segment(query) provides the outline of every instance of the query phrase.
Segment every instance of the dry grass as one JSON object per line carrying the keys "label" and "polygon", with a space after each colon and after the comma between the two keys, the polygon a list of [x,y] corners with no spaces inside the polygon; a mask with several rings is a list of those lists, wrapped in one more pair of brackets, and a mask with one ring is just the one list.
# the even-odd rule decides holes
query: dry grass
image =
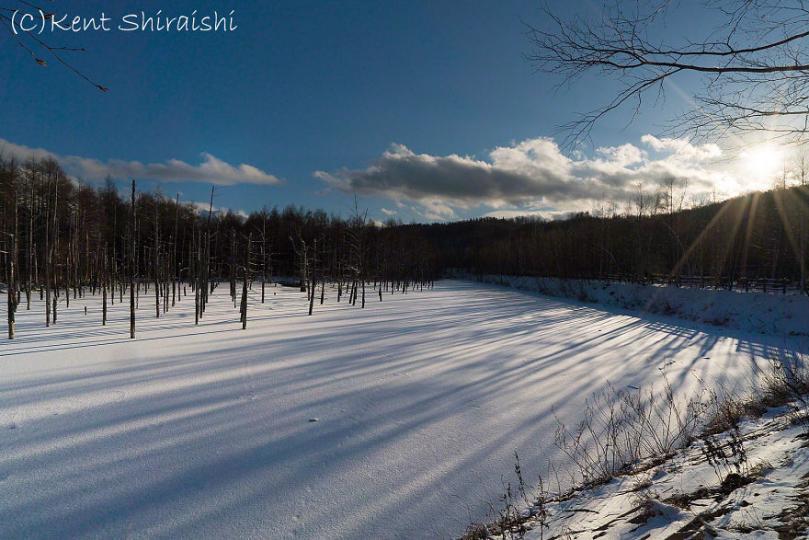
{"label": "dry grass", "polygon": [[[700,438],[705,455],[719,477],[722,491],[730,490],[759,476],[772,465],[764,463],[751,466],[747,461],[744,444],[738,429],[742,419],[759,417],[770,408],[790,406],[794,422],[806,422],[809,409],[809,369],[802,364],[773,362],[770,371],[743,397],[705,391],[683,399],[676,398],[674,390],[666,379],[662,389],[619,391],[610,388],[594,395],[588,401],[581,422],[571,430],[558,420],[554,442],[577,471],[567,482],[577,490],[602,484],[617,476],[637,473],[646,469],[648,464],[659,464]],[[497,511],[492,507],[493,520],[490,524],[471,524],[461,538],[465,540],[522,538],[529,529],[539,529],[542,538],[547,518],[546,505],[570,497],[574,489],[562,490],[561,483],[556,477],[556,491],[551,491],[541,475],[535,497],[529,501],[518,457],[514,469],[518,480],[516,489],[507,483]],[[638,494],[642,497],[649,485],[638,484]],[[687,507],[687,501],[668,500],[670,504]],[[546,478],[551,478],[556,469],[550,464]],[[725,442],[716,436],[722,433],[730,433]]]}
{"label": "dry grass", "polygon": [[662,391],[656,389],[627,391],[610,389],[594,395],[588,402],[581,422],[571,430],[559,420],[555,436],[555,444],[577,468],[579,476],[573,479],[577,485],[589,486],[601,484],[616,476],[633,471],[643,461],[660,457],[668,457],[676,450],[688,446],[704,424],[707,408],[704,402],[696,396],[683,400],[676,398],[672,387],[666,379]]}

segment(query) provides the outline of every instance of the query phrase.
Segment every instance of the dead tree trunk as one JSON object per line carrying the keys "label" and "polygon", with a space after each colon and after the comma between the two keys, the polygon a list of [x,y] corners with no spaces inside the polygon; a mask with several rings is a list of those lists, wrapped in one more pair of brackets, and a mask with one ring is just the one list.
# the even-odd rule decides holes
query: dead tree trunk
{"label": "dead tree trunk", "polygon": [[236,233],[235,229],[231,229],[230,240],[230,259],[229,263],[230,291],[231,298],[235,309],[236,305],[236,240]]}
{"label": "dead tree trunk", "polygon": [[179,274],[180,272],[177,258],[178,240],[178,227],[179,219],[180,197],[179,192],[176,196],[175,211],[175,218],[173,240],[173,254],[172,263],[173,267],[172,278],[172,295],[171,306],[174,307],[176,302],[179,286]]}
{"label": "dead tree trunk", "polygon": [[34,215],[35,211],[34,190],[34,177],[32,176],[30,180],[31,185],[30,196],[30,209],[29,216],[28,239],[27,264],[27,269],[26,304],[26,309],[30,311],[32,288],[33,259],[34,253],[33,254],[34,245],[33,241],[34,233]]}
{"label": "dead tree trunk", "polygon": [[248,272],[248,267],[246,266],[244,267],[243,278],[242,294],[241,303],[241,314],[242,330],[246,329],[247,323],[247,294]]}
{"label": "dead tree trunk", "polygon": [[313,249],[311,275],[310,283],[309,306],[309,310],[308,315],[311,316],[313,312],[313,308],[316,288],[317,279],[316,275],[317,263],[317,240],[314,240]]}
{"label": "dead tree trunk", "polygon": [[[46,214],[45,231],[45,287],[46,319],[46,327],[49,327],[51,323],[51,317],[53,314],[53,322],[56,322],[56,314],[52,312],[53,307],[51,289],[54,280],[52,263],[54,250],[51,231],[51,217],[56,222],[55,218],[57,206],[58,184],[58,175],[56,175],[54,181],[54,195],[53,204],[48,206]],[[59,233],[55,227],[53,231],[53,236]]]}
{"label": "dead tree trunk", "polygon": [[205,232],[205,237],[203,257],[204,265],[201,270],[202,280],[201,285],[201,291],[199,317],[203,316],[207,304],[209,291],[213,293],[213,282],[209,279],[209,275],[211,264],[211,235],[210,226],[212,215],[214,192],[214,187],[212,186],[209,204],[209,208]]}
{"label": "dead tree trunk", "polygon": [[155,198],[154,227],[154,244],[153,267],[153,272],[155,292],[155,308],[156,318],[160,318],[160,287],[159,276],[160,272],[159,245],[159,201]]}
{"label": "dead tree trunk", "polygon": [[194,289],[195,293],[195,325],[199,324],[201,309],[201,291],[200,291],[202,283],[201,272],[201,265],[202,257],[201,252],[202,236],[202,232],[198,230],[197,237],[197,241],[196,262],[194,266],[195,285]]}
{"label": "dead tree trunk", "polygon": [[337,267],[337,302],[340,302],[343,290],[342,285],[343,285],[342,266],[338,260]]}
{"label": "dead tree trunk", "polygon": [[137,253],[136,248],[136,238],[135,234],[136,222],[136,186],[134,178],[131,184],[131,205],[130,228],[130,270],[129,268],[130,279],[130,338],[135,339],[135,273]]}
{"label": "dead tree trunk", "polygon": [[17,303],[16,281],[15,270],[17,259],[18,205],[16,187],[16,164],[12,160],[11,167],[11,189],[13,224],[13,233],[11,233],[11,246],[9,257],[9,272],[7,296],[8,326],[8,337],[10,340],[15,338],[15,314]]}
{"label": "dead tree trunk", "polygon": [[267,271],[266,238],[266,208],[262,213],[262,237],[261,250],[262,270],[261,293],[261,303],[265,304],[265,290],[267,274],[266,269]]}
{"label": "dead tree trunk", "polygon": [[249,235],[248,237],[243,275],[243,281],[241,303],[241,315],[242,329],[246,329],[247,323],[248,290],[249,272],[251,256],[250,258],[252,239],[252,235]]}
{"label": "dead tree trunk", "polygon": [[58,224],[58,183],[59,177],[57,172],[54,193],[53,232],[53,238],[50,257],[51,274],[53,278],[52,313],[52,321],[55,325],[57,321],[57,305],[59,292],[58,281],[58,271],[54,264],[55,257],[58,251],[59,229]]}
{"label": "dead tree trunk", "polygon": [[101,274],[102,298],[102,326],[106,326],[107,320],[107,290],[109,275],[107,265],[107,247],[105,243],[103,252],[103,256]]}

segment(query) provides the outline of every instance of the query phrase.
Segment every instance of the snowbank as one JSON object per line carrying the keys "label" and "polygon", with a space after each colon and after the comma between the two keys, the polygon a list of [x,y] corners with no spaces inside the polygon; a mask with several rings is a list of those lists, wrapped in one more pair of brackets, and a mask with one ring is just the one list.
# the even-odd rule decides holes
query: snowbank
{"label": "snowbank", "polygon": [[809,510],[807,478],[809,474],[809,451],[805,424],[795,424],[796,414],[793,406],[771,410],[761,418],[742,422],[738,429],[699,440],[671,459],[633,475],[618,477],[606,484],[589,490],[578,491],[562,500],[549,501],[539,509],[532,509],[535,516],[526,522],[526,540],[540,540],[544,538],[623,538],[628,539],[661,538],[804,538],[809,525],[806,515]]}
{"label": "snowbank", "polygon": [[483,282],[500,284],[523,290],[538,292],[546,295],[575,299],[582,302],[595,303],[631,310],[674,316],[686,320],[749,332],[764,334],[802,336],[809,335],[809,296],[769,294],[757,292],[748,293],[732,291],[699,289],[585,280],[565,280],[556,278],[486,275],[478,278]]}

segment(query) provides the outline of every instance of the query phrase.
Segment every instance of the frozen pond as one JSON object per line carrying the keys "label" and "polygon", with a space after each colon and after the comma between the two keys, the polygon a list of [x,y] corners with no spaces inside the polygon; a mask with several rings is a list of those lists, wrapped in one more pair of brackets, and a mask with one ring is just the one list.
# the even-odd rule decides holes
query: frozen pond
{"label": "frozen pond", "polygon": [[59,323],[45,330],[41,304],[18,311],[18,340],[0,342],[0,537],[113,537],[432,538],[459,535],[470,520],[482,519],[510,479],[516,450],[529,480],[545,470],[547,460],[558,458],[553,443],[555,416],[574,424],[588,395],[610,383],[616,387],[660,382],[662,367],[678,390],[696,387],[699,379],[728,386],[746,384],[756,369],[766,369],[769,360],[806,346],[805,342],[737,333],[663,317],[635,316],[503,288],[446,280],[430,291],[388,296],[381,302],[370,292],[367,309],[336,303],[333,294],[307,318],[305,296],[292,288],[272,288],[267,305],[251,303],[248,329],[242,332],[225,284],[219,287],[200,326],[193,325],[193,298],[189,297],[158,321],[153,318],[153,298],[143,295],[138,316],[138,339],[128,340],[128,303],[114,305],[110,324],[100,327],[100,299],[77,300],[59,313]]}

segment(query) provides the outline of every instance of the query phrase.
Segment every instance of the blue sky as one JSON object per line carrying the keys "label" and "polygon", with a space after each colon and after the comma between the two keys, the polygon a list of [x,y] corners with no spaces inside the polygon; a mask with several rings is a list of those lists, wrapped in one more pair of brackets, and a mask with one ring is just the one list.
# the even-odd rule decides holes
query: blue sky
{"label": "blue sky", "polygon": [[[405,221],[461,218],[501,211],[531,210],[549,214],[587,204],[534,194],[496,197],[484,189],[474,196],[455,196],[455,187],[433,193],[422,189],[446,168],[452,169],[446,182],[475,182],[467,167],[485,169],[496,161],[515,170],[521,167],[513,152],[543,171],[559,158],[553,148],[536,143],[557,134],[556,127],[605,100],[617,83],[591,77],[574,86],[556,92],[557,78],[536,73],[523,56],[531,50],[524,22],[543,25],[543,14],[537,1],[218,1],[64,1],[55,4],[62,12],[90,17],[104,12],[113,18],[142,10],[175,15],[234,11],[238,29],[232,33],[83,33],[47,36],[53,44],[86,47],[87,53],[65,53],[77,67],[111,89],[104,95],[55,62],[42,69],[5,33],[0,33],[0,100],[0,136],[9,148],[42,149],[61,157],[73,156],[73,171],[102,169],[135,175],[144,189],[159,185],[168,196],[180,192],[186,201],[206,201],[210,185],[178,177],[214,155],[209,172],[216,175],[222,162],[233,179],[217,187],[216,206],[251,211],[266,206],[294,204],[345,214],[359,185],[361,202],[376,220],[392,215]],[[627,127],[627,115],[616,115],[593,131],[593,147],[561,166],[599,175],[598,162],[636,167],[670,157],[671,145],[642,143],[642,135],[659,132],[660,123],[688,104],[677,91]],[[616,149],[627,142],[642,152],[644,161],[615,161]],[[562,13],[597,13],[598,3],[557,4]],[[240,182],[239,164],[246,164],[262,173],[258,183]],[[147,171],[170,168],[176,159],[189,166],[158,181]],[[427,175],[420,187],[401,186],[417,173]],[[512,182],[485,171],[486,181]],[[120,165],[134,160],[141,168]]]}

